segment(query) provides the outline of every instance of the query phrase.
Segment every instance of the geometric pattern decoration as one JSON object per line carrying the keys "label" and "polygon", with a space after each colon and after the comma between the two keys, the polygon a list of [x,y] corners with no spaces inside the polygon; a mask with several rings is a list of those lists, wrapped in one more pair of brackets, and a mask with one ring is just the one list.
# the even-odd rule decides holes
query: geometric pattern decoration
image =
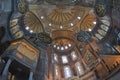
{"label": "geometric pattern decoration", "polygon": [[94,54],[89,51],[86,51],[85,56],[84,56],[86,64],[91,65],[96,59],[97,58],[93,55]]}
{"label": "geometric pattern decoration", "polygon": [[87,42],[91,40],[92,40],[92,36],[90,32],[86,31],[80,31],[77,35],[77,40],[81,42]]}

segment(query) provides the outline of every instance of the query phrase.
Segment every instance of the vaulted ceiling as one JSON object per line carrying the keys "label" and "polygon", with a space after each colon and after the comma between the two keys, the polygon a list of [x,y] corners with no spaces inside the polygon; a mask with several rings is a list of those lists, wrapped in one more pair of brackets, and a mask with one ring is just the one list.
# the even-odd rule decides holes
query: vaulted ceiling
{"label": "vaulted ceiling", "polygon": [[[31,12],[26,13],[26,16],[24,18],[25,22],[25,26],[26,25],[30,27],[33,27],[34,25],[34,27],[39,25],[41,26],[39,22],[38,23],[38,19],[42,24],[43,25],[46,32],[49,33],[50,33],[56,30],[70,30],[75,32],[73,33],[79,32],[81,30],[85,31],[91,29],[93,29],[95,25],[94,22],[96,21],[96,17],[94,13],[94,10],[93,9],[88,7],[74,6],[68,6],[62,5],[64,6],[60,5],[56,6],[57,5],[30,5],[30,10]],[[32,24],[32,22],[36,21],[35,22],[37,23]],[[35,16],[33,19],[33,15]],[[34,30],[33,30],[33,31],[37,32]],[[30,13],[32,12],[33,14]],[[36,29],[35,27],[34,29]]]}
{"label": "vaulted ceiling", "polygon": [[92,31],[96,24],[96,16],[94,12],[94,9],[89,7],[75,6],[69,6],[61,4],[57,5],[29,5],[29,10],[25,15],[23,19],[24,19],[24,28],[31,33],[35,33],[35,34],[43,32],[45,32],[51,35],[51,36],[54,41],[53,43],[54,49],[56,45],[56,50],[62,50],[60,51],[64,50],[62,49],[69,50],[69,45],[73,45],[72,42],[73,41],[74,43],[75,39],[75,34],[81,31]]}

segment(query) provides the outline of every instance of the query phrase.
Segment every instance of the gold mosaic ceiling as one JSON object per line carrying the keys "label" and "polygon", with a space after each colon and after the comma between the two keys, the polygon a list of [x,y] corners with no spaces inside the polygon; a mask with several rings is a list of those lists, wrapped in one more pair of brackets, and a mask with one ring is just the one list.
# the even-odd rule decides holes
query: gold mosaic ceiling
{"label": "gold mosaic ceiling", "polygon": [[57,8],[52,11],[50,11],[52,12],[46,15],[48,20],[53,24],[59,25],[63,25],[68,24],[74,20],[77,16],[79,14],[79,10],[75,7],[71,7],[61,6],[57,6]]}
{"label": "gold mosaic ceiling", "polygon": [[[87,7],[73,6],[69,6],[57,5],[59,6],[53,5],[31,5],[29,6],[30,12],[25,13],[24,20],[25,26],[29,27],[29,30],[32,30],[34,34],[35,33],[39,33],[44,31],[50,34],[51,34],[53,40],[55,40],[55,44],[53,45],[57,45],[56,46],[62,43],[62,45],[65,44],[65,45],[70,43],[71,41],[69,43],[69,40],[74,40],[74,38],[73,38],[75,33],[79,32],[81,30],[85,31],[91,29],[91,31],[94,27],[95,25],[96,24],[92,23],[96,21],[96,17],[94,13],[93,9]],[[61,48],[63,49],[63,45]],[[57,47],[56,48],[57,50]]]}
{"label": "gold mosaic ceiling", "polygon": [[86,15],[79,25],[81,30],[82,30],[85,31],[83,30],[93,29],[96,23],[95,20],[96,22],[96,18],[94,14],[89,14],[87,15]]}
{"label": "gold mosaic ceiling", "polygon": [[[90,27],[90,29],[94,28],[95,24],[93,24],[94,20],[95,22],[96,20],[94,13],[93,13],[91,8],[86,7],[74,6],[66,6],[58,5],[60,6],[50,5],[30,5],[29,7],[30,11],[32,11],[41,22],[43,25],[46,31],[46,29],[48,29],[50,33],[51,32],[55,30],[70,30],[75,32],[75,33],[80,31],[81,30],[88,30]],[[40,25],[37,23],[33,25],[29,25],[29,27],[33,27],[34,26],[35,28],[35,25]],[[31,20],[34,20],[36,19],[32,19],[32,17],[31,15]],[[24,17],[27,18],[29,17]],[[26,25],[28,24],[27,22]],[[30,21],[32,22],[34,21]],[[35,31],[34,29],[33,31]]]}
{"label": "gold mosaic ceiling", "polygon": [[31,12],[27,12],[24,17],[24,20],[25,28],[31,32],[32,33],[33,32],[34,33],[38,33],[43,32],[44,28],[43,30],[43,26],[39,19],[35,14]]}

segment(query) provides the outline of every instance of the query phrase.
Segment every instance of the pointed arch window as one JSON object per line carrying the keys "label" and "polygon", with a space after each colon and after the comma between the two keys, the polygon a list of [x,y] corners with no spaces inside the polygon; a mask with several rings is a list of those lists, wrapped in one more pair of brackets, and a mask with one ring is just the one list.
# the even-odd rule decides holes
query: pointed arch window
{"label": "pointed arch window", "polygon": [[101,29],[105,30],[103,31],[108,31],[109,29],[109,27],[105,25],[101,25],[101,27],[100,25]]}
{"label": "pointed arch window", "polygon": [[72,51],[71,54],[72,60],[76,60],[77,58],[76,52],[74,51]]}
{"label": "pointed arch window", "polygon": [[62,63],[64,64],[68,63],[68,59],[67,56],[62,56]]}
{"label": "pointed arch window", "polygon": [[78,62],[75,64],[76,70],[78,75],[82,75],[84,73],[83,66],[83,65]]}
{"label": "pointed arch window", "polygon": [[107,35],[106,34],[106,32],[104,30],[98,29],[98,33],[103,36]]}
{"label": "pointed arch window", "polygon": [[64,74],[65,78],[71,78],[72,77],[72,73],[70,67],[68,66],[64,66]]}
{"label": "pointed arch window", "polygon": [[104,37],[99,34],[95,34],[96,38],[98,38],[100,40]]}
{"label": "pointed arch window", "polygon": [[54,59],[57,63],[58,62],[58,58],[57,54],[54,54]]}
{"label": "pointed arch window", "polygon": [[59,70],[58,66],[55,66],[55,75],[58,76],[59,76]]}

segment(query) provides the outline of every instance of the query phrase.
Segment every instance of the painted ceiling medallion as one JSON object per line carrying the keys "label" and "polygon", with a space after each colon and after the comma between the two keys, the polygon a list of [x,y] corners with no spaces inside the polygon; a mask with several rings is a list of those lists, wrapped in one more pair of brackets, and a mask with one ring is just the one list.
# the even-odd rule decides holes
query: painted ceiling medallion
{"label": "painted ceiling medallion", "polygon": [[22,13],[26,13],[28,10],[28,6],[25,0],[18,0],[18,11]]}
{"label": "painted ceiling medallion", "polygon": [[46,33],[43,32],[38,34],[38,39],[42,42],[48,44],[52,43],[52,38]]}
{"label": "painted ceiling medallion", "polygon": [[96,14],[100,17],[102,17],[106,15],[106,6],[103,4],[97,4],[95,8],[95,10]]}

